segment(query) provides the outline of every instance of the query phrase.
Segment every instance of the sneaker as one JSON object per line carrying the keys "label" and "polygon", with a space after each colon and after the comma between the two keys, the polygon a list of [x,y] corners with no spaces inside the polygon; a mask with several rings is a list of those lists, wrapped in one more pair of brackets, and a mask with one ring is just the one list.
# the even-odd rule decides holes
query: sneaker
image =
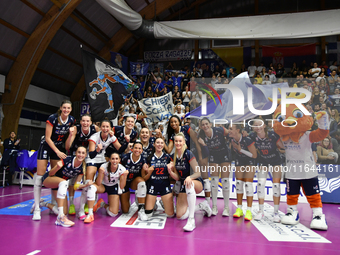
{"label": "sneaker", "polygon": [[250,210],[247,210],[245,216],[245,220],[247,221],[251,221],[253,217],[252,218],[252,214]]}
{"label": "sneaker", "polygon": [[78,217],[80,218],[78,219],[84,221],[86,217],[85,213],[79,213]]}
{"label": "sneaker", "polygon": [[[34,214],[33,213],[35,209],[35,202],[34,202],[31,207],[30,210],[30,214]],[[45,201],[45,200],[41,198],[40,201],[39,205],[41,208],[40,203],[41,203]]]}
{"label": "sneaker", "polygon": [[93,208],[93,212],[95,212],[99,209],[104,207],[105,203],[103,199],[101,199],[103,198],[99,199],[97,203],[95,204]]}
{"label": "sneaker", "polygon": [[142,221],[147,221],[148,219],[147,215],[145,214],[145,210],[146,209],[142,208],[138,211],[138,219]]}
{"label": "sneaker", "polygon": [[88,224],[94,221],[94,215],[92,214],[88,214],[85,219],[84,222],[84,223]]}
{"label": "sneaker", "polygon": [[41,210],[39,209],[37,210],[36,208],[33,212],[33,216],[32,220],[38,221],[41,220]]}
{"label": "sneaker", "polygon": [[328,226],[325,218],[325,214],[320,214],[322,215],[313,215],[313,218],[311,222],[310,227],[311,229],[322,230],[327,230],[328,228]]}
{"label": "sneaker", "polygon": [[192,218],[189,217],[187,222],[185,226],[183,228],[184,232],[185,231],[191,232],[192,231],[196,228],[195,224],[195,220],[196,219]]}
{"label": "sneaker", "polygon": [[281,219],[281,223],[287,225],[294,225],[299,223],[299,213],[293,209],[288,207],[286,215],[284,215]]}
{"label": "sneaker", "polygon": [[254,220],[259,221],[263,219],[264,217],[264,213],[260,211],[254,216]]}
{"label": "sneaker", "polygon": [[205,202],[199,203],[199,206],[200,210],[203,210],[205,215],[208,217],[211,217],[212,213],[212,210],[207,202],[208,201],[203,201]]}
{"label": "sneaker", "polygon": [[219,213],[218,212],[217,206],[213,206],[212,209],[212,215],[215,216]]}
{"label": "sneaker", "polygon": [[75,205],[73,204],[71,204],[69,208],[69,210],[68,214],[71,215],[75,215],[76,213],[75,209]]}
{"label": "sneaker", "polygon": [[222,216],[227,217],[229,217],[230,213],[229,215],[229,207],[227,206],[225,207],[224,208],[222,215]]}
{"label": "sneaker", "polygon": [[274,213],[273,218],[273,222],[276,223],[280,223],[281,222],[281,218],[279,214],[278,213]]}
{"label": "sneaker", "polygon": [[65,217],[67,216],[65,215],[61,217],[59,216],[58,215],[56,222],[55,220],[55,225],[60,226],[66,227],[70,227],[74,225],[75,223],[67,219],[69,218]]}
{"label": "sneaker", "polygon": [[233,215],[234,218],[239,218],[243,216],[243,210],[241,208],[237,208],[235,213]]}
{"label": "sneaker", "polygon": [[88,204],[86,203],[84,207],[84,211],[87,216],[88,214]]}

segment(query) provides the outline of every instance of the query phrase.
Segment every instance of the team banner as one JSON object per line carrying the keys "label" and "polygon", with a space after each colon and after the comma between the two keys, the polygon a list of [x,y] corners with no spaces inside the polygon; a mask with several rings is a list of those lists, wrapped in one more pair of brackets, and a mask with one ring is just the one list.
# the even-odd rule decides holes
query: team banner
{"label": "team banner", "polygon": [[145,120],[148,125],[160,122],[166,119],[169,119],[172,115],[174,107],[172,99],[172,92],[170,92],[166,94],[166,95],[158,97],[149,98],[145,98],[139,101],[138,100],[139,105],[143,110],[144,113],[148,116]]}
{"label": "team banner", "polygon": [[192,56],[192,50],[161,50],[159,51],[148,51],[144,52],[144,61],[148,62],[153,61],[171,61],[180,60],[190,60]]}
{"label": "team banner", "polygon": [[130,60],[130,71],[131,75],[147,75],[147,74],[149,67],[149,63],[137,62],[131,62]]}
{"label": "team banner", "polygon": [[98,56],[84,50],[82,52],[84,73],[87,92],[91,110],[92,121],[96,122],[105,119],[106,117],[110,120],[115,119],[119,109],[128,93],[133,90],[134,84],[121,70],[112,66],[112,64]]}
{"label": "team banner", "polygon": [[113,63],[113,67],[114,66],[118,68],[124,72],[124,73],[128,73],[128,58],[121,54],[114,52],[110,52],[111,54],[111,63]]}

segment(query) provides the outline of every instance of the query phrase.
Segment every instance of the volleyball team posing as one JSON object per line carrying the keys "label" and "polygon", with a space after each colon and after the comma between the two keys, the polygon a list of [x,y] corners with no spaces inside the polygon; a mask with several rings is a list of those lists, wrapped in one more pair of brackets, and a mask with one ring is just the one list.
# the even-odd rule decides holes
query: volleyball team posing
{"label": "volleyball team posing", "polygon": [[[230,216],[229,201],[231,170],[231,161],[235,162],[236,189],[238,207],[232,217],[243,217],[242,200],[245,190],[247,202],[247,208],[244,219],[248,221],[252,220],[253,182],[255,171],[243,171],[244,167],[260,164],[258,187],[259,211],[254,219],[261,220],[263,216],[264,187],[268,171],[263,166],[282,164],[278,150],[283,147],[279,137],[272,131],[268,132],[262,121],[255,121],[253,135],[247,136],[242,135],[243,126],[233,125],[227,129],[223,127],[213,127],[208,118],[200,119],[200,128],[198,134],[189,126],[182,126],[180,118],[175,115],[169,118],[166,139],[162,135],[151,137],[149,128],[143,128],[138,135],[134,129],[135,119],[132,115],[125,118],[125,125],[112,127],[110,121],[104,119],[98,127],[92,124],[90,115],[85,114],[81,117],[80,124],[75,125],[75,120],[70,114],[72,106],[70,101],[63,101],[58,113],[51,115],[47,121],[45,136],[39,147],[37,169],[34,186],[33,220],[41,220],[40,207],[46,206],[59,216],[54,224],[69,227],[75,224],[67,218],[66,213],[75,214],[73,199],[74,190],[82,189],[78,217],[86,223],[94,222],[93,212],[104,206],[108,216],[115,217],[119,211],[119,200],[122,213],[128,213],[130,209],[130,189],[135,191],[139,219],[145,221],[152,217],[157,195],[161,196],[163,206],[167,217],[176,217],[181,220],[188,220],[183,230],[190,231],[196,229],[194,214],[196,210],[203,210],[206,216],[217,215],[217,199],[219,178],[221,177],[224,206],[222,216]],[[278,207],[280,199],[280,187],[281,171],[276,171],[273,175],[274,209],[273,222],[280,222]],[[57,205],[44,203],[40,198],[42,184],[53,189],[53,193],[56,198]],[[206,199],[196,207],[196,194],[204,191]],[[108,193],[108,205],[102,199],[95,201],[98,193]],[[211,182],[207,173],[200,172],[200,167],[209,165]],[[70,209],[69,211],[66,194],[69,187]],[[49,159],[51,163],[51,171],[45,172]],[[212,198],[212,210],[210,206],[210,193]],[[229,169],[220,172],[216,169]],[[170,182],[174,183],[172,190]]]}

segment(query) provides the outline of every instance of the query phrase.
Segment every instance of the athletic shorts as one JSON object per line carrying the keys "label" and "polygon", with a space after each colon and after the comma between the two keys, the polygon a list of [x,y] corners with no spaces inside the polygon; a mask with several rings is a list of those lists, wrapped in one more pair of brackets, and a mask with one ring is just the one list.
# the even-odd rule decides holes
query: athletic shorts
{"label": "athletic shorts", "polygon": [[108,186],[104,185],[105,189],[105,192],[109,195],[118,195],[118,184],[116,184],[112,186]]}
{"label": "athletic shorts", "polygon": [[102,164],[106,163],[107,162],[97,163],[92,163],[88,162],[90,163],[86,163],[86,167],[91,166],[93,166],[97,168],[97,171],[99,169]]}
{"label": "athletic shorts", "polygon": [[[186,193],[186,186],[184,184],[184,180],[181,180],[181,184],[180,193]],[[203,191],[204,189],[204,182],[202,178],[203,177],[198,177],[200,178],[194,179],[201,182],[203,187]]]}
{"label": "athletic shorts", "polygon": [[256,163],[256,160],[253,158],[249,158],[249,157],[247,158],[239,158],[235,159],[235,166],[246,166],[250,165],[250,166],[254,165],[258,165]]}
{"label": "athletic shorts", "polygon": [[[39,147],[37,156],[37,160],[49,160],[47,159],[56,160],[60,160],[60,159],[57,155],[50,147],[48,144],[42,143]],[[65,150],[61,147],[57,147],[60,151],[65,153]]]}
{"label": "athletic shorts", "polygon": [[210,151],[209,162],[209,163],[222,164],[220,163],[230,162],[230,158],[229,160],[227,149],[226,150],[220,151]]}
{"label": "athletic shorts", "polygon": [[[209,150],[207,146],[201,146],[201,149],[202,159],[204,159],[208,157],[209,157]],[[198,162],[198,160],[199,156],[196,147],[192,148],[190,150],[194,155]]]}
{"label": "athletic shorts", "polygon": [[150,182],[148,183],[147,194],[156,196],[158,195],[162,196],[171,193],[172,191],[171,186],[169,181],[168,184],[156,183],[150,183]]}
{"label": "athletic shorts", "polygon": [[295,195],[300,194],[300,187],[303,187],[304,192],[306,196],[310,196],[312,195],[319,194],[320,193],[318,177],[313,177],[315,178],[298,180],[288,179],[286,181],[287,195]]}
{"label": "athletic shorts", "polygon": [[[42,184],[49,176],[49,172],[47,172],[43,175],[42,180]],[[58,188],[53,188],[50,190],[58,190]]]}

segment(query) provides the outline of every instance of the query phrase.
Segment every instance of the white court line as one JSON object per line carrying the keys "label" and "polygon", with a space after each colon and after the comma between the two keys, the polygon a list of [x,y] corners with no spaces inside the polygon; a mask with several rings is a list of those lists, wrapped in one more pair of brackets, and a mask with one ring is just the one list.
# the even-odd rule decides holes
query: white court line
{"label": "white court line", "polygon": [[27,192],[17,193],[5,195],[0,196],[0,199],[2,197],[11,196],[24,194],[28,193],[32,193],[35,191],[31,191]]}
{"label": "white court line", "polygon": [[32,252],[27,254],[28,255],[33,255],[41,252],[41,250],[36,250]]}

